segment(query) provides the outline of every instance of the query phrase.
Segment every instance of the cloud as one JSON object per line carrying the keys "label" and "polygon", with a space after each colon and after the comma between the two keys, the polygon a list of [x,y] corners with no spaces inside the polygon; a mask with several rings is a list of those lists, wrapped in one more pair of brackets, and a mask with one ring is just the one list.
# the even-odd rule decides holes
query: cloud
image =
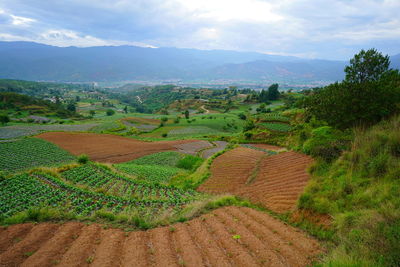
{"label": "cloud", "polygon": [[63,1],[41,0],[3,0],[0,4],[0,38],[4,40],[28,40],[62,46],[74,45],[79,46],[130,44],[145,46],[171,46],[204,49],[230,49],[244,51],[256,51],[266,53],[337,59],[347,59],[360,49],[374,47],[388,54],[400,53],[400,21],[397,14],[400,9],[400,0],[296,0],[136,0],[75,0]]}

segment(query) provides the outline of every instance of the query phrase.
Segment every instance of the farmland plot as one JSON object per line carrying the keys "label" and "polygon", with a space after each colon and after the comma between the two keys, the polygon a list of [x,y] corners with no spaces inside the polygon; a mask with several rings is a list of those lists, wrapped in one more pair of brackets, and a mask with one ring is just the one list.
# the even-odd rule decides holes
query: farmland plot
{"label": "farmland plot", "polygon": [[49,166],[69,162],[75,160],[75,157],[66,151],[53,144],[37,138],[28,138],[11,142],[0,142],[0,170],[11,171],[18,171],[30,168],[42,166]]}
{"label": "farmland plot", "polygon": [[[119,229],[109,229],[96,224],[87,225],[82,223],[72,222],[61,224],[44,223],[40,224],[26,224],[10,226],[6,229],[0,229],[0,261],[6,266],[52,266],[55,262],[59,266],[88,266],[89,262],[94,266],[247,266],[288,266],[297,267],[310,266],[322,251],[317,241],[307,236],[296,229],[281,222],[264,213],[247,208],[227,207],[215,210],[211,213],[186,222],[144,231],[124,232]],[[27,251],[34,251],[31,256],[26,256]],[[15,243],[16,238],[21,241]]]}
{"label": "farmland plot", "polygon": [[177,146],[183,144],[196,142],[196,140],[162,141],[156,142],[146,142],[137,140],[130,138],[106,134],[78,133],[72,133],[52,132],[39,135],[37,137],[54,143],[65,149],[75,155],[86,154],[94,161],[117,163],[133,160],[143,156],[163,151],[174,151],[178,150]]}
{"label": "farmland plot", "polygon": [[201,158],[176,152],[161,152],[153,154],[125,163],[115,164],[114,167],[121,171],[135,176],[139,179],[142,179],[150,182],[163,183],[169,183],[172,177],[178,174],[188,174],[188,171],[192,171],[194,167],[199,166],[202,161]]}
{"label": "farmland plot", "polygon": [[150,180],[147,182],[131,179],[121,175],[114,173],[102,166],[93,164],[88,164],[71,169],[62,173],[62,177],[67,181],[80,185],[85,185],[92,190],[93,190],[129,199],[132,198],[144,200],[152,200],[150,199],[168,201],[172,198],[178,203],[186,203],[196,198],[199,194],[194,191],[190,190],[185,191],[177,188],[162,185]]}
{"label": "farmland plot", "polygon": [[310,177],[306,169],[312,163],[312,159],[305,155],[294,152],[283,152],[279,154],[270,155],[262,151],[263,149],[257,150],[243,147],[239,147],[224,154],[215,159],[211,167],[211,177],[206,180],[197,190],[216,194],[229,193],[243,197],[255,202],[263,205],[276,212],[284,212],[292,210],[296,206],[296,202],[299,196],[303,191]]}
{"label": "farmland plot", "polygon": [[[27,210],[31,207],[55,207],[61,210],[74,213],[79,215],[90,216],[96,211],[101,209],[116,214],[123,212],[129,214],[151,214],[151,216],[156,216],[168,210],[179,208],[188,203],[195,200],[199,194],[193,191],[183,191],[179,189],[153,184],[137,182],[116,174],[97,169],[90,165],[88,165],[67,171],[63,175],[65,181],[58,178],[54,176],[40,172],[34,172],[30,174],[22,174],[4,180],[0,182],[0,213],[3,219],[12,216],[21,211]],[[88,185],[90,190],[75,186],[77,184],[84,185]],[[92,190],[102,188],[107,194],[92,191]],[[65,183],[70,180],[73,183]]]}
{"label": "farmland plot", "polygon": [[30,125],[20,126],[20,125],[0,127],[0,139],[6,139],[17,138],[34,135],[47,131],[63,131],[67,132],[82,131],[87,131],[99,124],[84,124],[68,125],[64,124],[62,125],[58,124],[44,125]]}

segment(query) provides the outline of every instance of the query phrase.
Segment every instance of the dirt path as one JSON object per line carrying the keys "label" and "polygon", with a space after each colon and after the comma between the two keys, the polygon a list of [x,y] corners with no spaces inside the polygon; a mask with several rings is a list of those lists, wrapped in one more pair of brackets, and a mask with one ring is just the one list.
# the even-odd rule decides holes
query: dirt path
{"label": "dirt path", "polygon": [[268,156],[263,152],[248,148],[240,147],[226,153],[215,159],[211,167],[211,177],[197,189],[200,191],[217,194],[222,193],[229,193],[249,199],[255,203],[259,203],[276,212],[284,212],[289,211],[295,208],[297,199],[304,189],[309,179],[306,169],[312,163],[312,159],[305,155],[294,152],[284,152],[276,155]]}
{"label": "dirt path", "polygon": [[0,255],[0,266],[132,266],[308,266],[321,252],[318,242],[296,229],[281,222],[264,213],[249,208],[225,207],[187,222],[145,231],[140,231],[128,233],[118,229],[105,229],[97,224],[87,225],[82,223],[70,222],[62,225],[45,223],[35,225],[31,224],[16,225],[0,231],[0,241],[5,237],[20,235],[20,240],[12,246],[8,246]]}
{"label": "dirt path", "polygon": [[201,108],[206,112],[203,114],[208,114],[211,112],[209,110],[205,108],[205,105],[202,105]]}
{"label": "dirt path", "polygon": [[195,140],[166,141],[154,142],[146,142],[120,136],[105,134],[81,133],[49,132],[38,135],[37,137],[47,141],[52,142],[75,155],[86,154],[94,161],[116,163],[129,161],[147,155],[163,151],[174,151],[178,150],[177,146],[180,145],[199,141]]}

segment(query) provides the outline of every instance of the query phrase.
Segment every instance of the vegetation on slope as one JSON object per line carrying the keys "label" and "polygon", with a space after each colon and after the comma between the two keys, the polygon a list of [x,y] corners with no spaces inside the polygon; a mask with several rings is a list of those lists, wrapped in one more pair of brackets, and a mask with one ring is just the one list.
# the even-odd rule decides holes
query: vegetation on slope
{"label": "vegetation on slope", "polygon": [[299,200],[299,207],[320,213],[329,214],[334,217],[334,226],[337,232],[337,242],[339,246],[330,254],[329,261],[335,266],[349,265],[353,264],[359,266],[367,265],[372,266],[398,266],[400,262],[400,200],[399,196],[400,188],[400,116],[384,121],[368,130],[358,130],[353,141],[351,150],[343,153],[341,157],[331,164],[321,161],[312,168],[313,180]]}

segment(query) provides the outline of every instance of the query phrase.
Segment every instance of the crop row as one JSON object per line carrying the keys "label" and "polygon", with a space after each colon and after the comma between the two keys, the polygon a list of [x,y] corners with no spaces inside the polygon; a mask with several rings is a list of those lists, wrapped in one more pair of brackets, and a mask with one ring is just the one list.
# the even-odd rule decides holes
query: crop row
{"label": "crop row", "polygon": [[186,191],[173,187],[162,185],[158,183],[151,183],[138,180],[134,180],[107,170],[105,167],[92,164],[87,164],[76,168],[71,169],[62,173],[63,178],[74,183],[86,185],[92,189],[98,191],[106,192],[110,194],[127,198],[152,199],[165,200],[169,201],[172,200],[178,203],[192,201],[198,194],[194,190]]}
{"label": "crop row", "polygon": [[122,212],[146,213],[148,210],[160,212],[173,208],[179,208],[184,204],[181,200],[172,197],[168,200],[134,199],[127,199],[115,196],[106,195],[85,190],[65,183],[57,178],[47,174],[41,173],[34,173],[32,174],[22,174],[6,179],[0,183],[0,213],[2,218],[6,218],[26,209],[33,207],[52,207],[75,213],[79,215],[90,215],[97,210],[102,209],[116,214]]}
{"label": "crop row", "polygon": [[35,138],[26,138],[26,139],[10,142],[4,142],[0,143],[0,170],[12,171],[16,171],[34,167],[53,165],[72,161],[76,158],[72,155],[53,144],[43,140]]}

